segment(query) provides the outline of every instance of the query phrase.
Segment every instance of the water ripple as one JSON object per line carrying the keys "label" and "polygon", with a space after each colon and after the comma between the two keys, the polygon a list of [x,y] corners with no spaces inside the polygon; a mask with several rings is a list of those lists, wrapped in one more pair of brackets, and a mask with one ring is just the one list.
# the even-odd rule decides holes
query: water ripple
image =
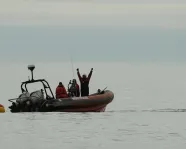
{"label": "water ripple", "polygon": [[115,110],[109,111],[105,111],[108,113],[126,113],[130,112],[128,113],[136,112],[134,113],[143,112],[186,112],[186,109],[174,109],[168,108],[166,109],[150,109],[140,110],[136,110],[130,109],[132,110],[128,109],[130,110],[117,110],[113,111]]}

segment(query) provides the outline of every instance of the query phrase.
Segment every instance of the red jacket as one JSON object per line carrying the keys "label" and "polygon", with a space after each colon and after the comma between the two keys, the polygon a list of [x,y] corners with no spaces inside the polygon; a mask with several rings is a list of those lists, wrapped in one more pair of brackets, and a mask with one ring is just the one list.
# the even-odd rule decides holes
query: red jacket
{"label": "red jacket", "polygon": [[76,82],[76,87],[79,91],[79,86]]}
{"label": "red jacket", "polygon": [[77,97],[81,96],[80,95],[79,85],[76,83],[77,93]]}
{"label": "red jacket", "polygon": [[64,86],[58,86],[56,89],[56,98],[64,98],[68,97],[67,91],[66,90]]}

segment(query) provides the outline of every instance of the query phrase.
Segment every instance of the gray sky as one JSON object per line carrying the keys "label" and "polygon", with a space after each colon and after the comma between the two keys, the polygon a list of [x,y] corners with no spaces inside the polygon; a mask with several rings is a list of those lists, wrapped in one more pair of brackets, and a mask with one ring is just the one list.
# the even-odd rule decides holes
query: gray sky
{"label": "gray sky", "polygon": [[186,37],[186,3],[182,0],[150,0],[146,1],[132,0],[106,0],[67,0],[69,1],[61,0],[0,0],[0,54],[1,60],[24,60],[28,61],[61,60],[69,60],[70,54],[73,58],[73,60],[113,60],[136,61],[144,61],[148,60],[163,61],[186,61],[186,45],[185,41]]}
{"label": "gray sky", "polygon": [[108,0],[110,1],[103,0],[97,1],[99,0],[15,0],[1,0],[0,5],[0,24],[7,25],[34,25],[32,24],[41,25],[75,25],[73,26],[82,25],[103,25],[126,26],[156,26],[172,28],[186,28],[186,3],[182,0],[142,0],[144,1],[134,0],[131,1],[127,0]]}

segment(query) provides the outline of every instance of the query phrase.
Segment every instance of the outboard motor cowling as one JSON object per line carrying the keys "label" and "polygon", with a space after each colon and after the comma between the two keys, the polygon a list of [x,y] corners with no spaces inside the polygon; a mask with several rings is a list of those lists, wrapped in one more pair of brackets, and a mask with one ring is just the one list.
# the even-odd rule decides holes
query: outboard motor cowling
{"label": "outboard motor cowling", "polygon": [[35,104],[40,103],[43,99],[44,101],[44,95],[41,90],[39,90],[32,92],[30,95],[30,99],[33,104]]}
{"label": "outboard motor cowling", "polygon": [[30,95],[29,92],[24,92],[17,98],[16,102],[21,104],[26,101],[30,99]]}

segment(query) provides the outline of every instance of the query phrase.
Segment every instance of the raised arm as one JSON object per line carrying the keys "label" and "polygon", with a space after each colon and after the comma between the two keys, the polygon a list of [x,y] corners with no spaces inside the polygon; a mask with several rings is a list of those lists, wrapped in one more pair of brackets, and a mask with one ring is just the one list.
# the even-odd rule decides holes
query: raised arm
{"label": "raised arm", "polygon": [[92,76],[93,68],[92,68],[88,76],[88,80],[90,80],[91,76]]}
{"label": "raised arm", "polygon": [[77,73],[80,83],[82,79],[82,78],[79,72],[79,69],[77,67]]}

